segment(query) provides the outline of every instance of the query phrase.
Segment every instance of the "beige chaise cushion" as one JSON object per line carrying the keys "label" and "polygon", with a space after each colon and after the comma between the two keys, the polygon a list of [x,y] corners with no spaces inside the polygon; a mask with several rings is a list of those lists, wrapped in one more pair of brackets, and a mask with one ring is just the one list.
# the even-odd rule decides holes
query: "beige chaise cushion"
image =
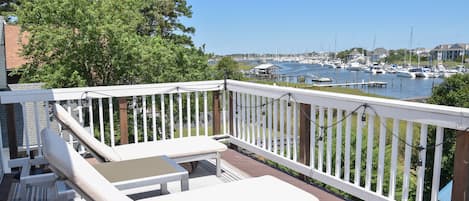
{"label": "beige chaise cushion", "polygon": [[133,159],[164,155],[174,158],[219,152],[227,151],[227,146],[215,140],[205,136],[187,137],[176,139],[158,141],[124,145],[117,146],[112,148],[102,143],[89,134],[63,107],[56,103],[55,108],[55,114],[58,120],[70,129],[75,137],[76,137],[88,148],[94,153],[107,161],[116,161]]}
{"label": "beige chaise cushion", "polygon": [[62,139],[56,132],[50,129],[45,129],[41,132],[44,145],[44,155],[48,162],[59,175],[63,176],[77,187],[82,192],[94,200],[111,201],[129,201],[131,199],[124,195],[100,174]]}
{"label": "beige chaise cushion", "polygon": [[144,143],[121,145],[113,148],[114,152],[117,153],[122,160],[126,160],[140,158],[144,158],[159,155],[165,155],[171,158],[175,158],[187,156],[191,156],[195,155],[212,153],[217,152],[222,152],[226,150],[227,146],[219,142],[208,137],[202,136],[196,137],[188,137]]}

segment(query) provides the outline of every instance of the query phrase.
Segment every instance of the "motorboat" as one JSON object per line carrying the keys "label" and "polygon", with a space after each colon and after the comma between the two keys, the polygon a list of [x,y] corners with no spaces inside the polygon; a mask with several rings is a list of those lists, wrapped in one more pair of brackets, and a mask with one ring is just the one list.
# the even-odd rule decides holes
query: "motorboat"
{"label": "motorboat", "polygon": [[363,67],[360,63],[356,62],[353,62],[349,63],[349,65],[347,69],[350,71],[359,71],[363,70]]}
{"label": "motorboat", "polygon": [[396,73],[398,77],[412,78],[416,78],[416,76],[415,72],[411,71],[409,71],[413,69],[408,70],[410,69],[403,69],[398,71],[396,72],[398,73]]}

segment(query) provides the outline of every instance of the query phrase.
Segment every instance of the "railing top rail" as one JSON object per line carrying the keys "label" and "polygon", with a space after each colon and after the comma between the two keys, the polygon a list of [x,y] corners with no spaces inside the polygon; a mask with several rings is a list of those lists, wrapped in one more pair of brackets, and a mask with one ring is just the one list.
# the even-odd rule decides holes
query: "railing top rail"
{"label": "railing top rail", "polygon": [[[293,100],[298,102],[312,104],[321,106],[352,110],[361,105],[366,104],[372,107],[379,114],[383,114],[387,117],[391,117],[405,120],[431,124],[459,130],[464,130],[469,128],[469,108],[454,107],[398,100],[345,94],[295,88],[245,82],[233,80],[227,80],[227,89],[233,91],[258,95],[273,98],[281,98],[283,100]],[[367,110],[368,114],[373,111]]]}
{"label": "railing top rail", "polygon": [[3,104],[37,101],[52,101],[69,100],[91,98],[125,97],[158,94],[183,93],[187,92],[204,91],[214,91],[224,89],[224,80],[214,80],[212,81],[202,81],[184,82],[166,83],[150,84],[128,85],[105,86],[89,87],[66,88],[48,89],[23,90],[13,91],[8,91],[0,92],[0,103]]}

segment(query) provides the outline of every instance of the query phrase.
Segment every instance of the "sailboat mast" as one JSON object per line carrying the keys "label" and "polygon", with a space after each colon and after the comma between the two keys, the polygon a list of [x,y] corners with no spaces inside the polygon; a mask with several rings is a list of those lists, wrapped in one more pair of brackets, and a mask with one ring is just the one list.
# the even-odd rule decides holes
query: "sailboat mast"
{"label": "sailboat mast", "polygon": [[410,37],[409,50],[409,64],[411,67],[412,63],[411,64],[412,57],[412,48],[413,32],[413,27],[411,27]]}

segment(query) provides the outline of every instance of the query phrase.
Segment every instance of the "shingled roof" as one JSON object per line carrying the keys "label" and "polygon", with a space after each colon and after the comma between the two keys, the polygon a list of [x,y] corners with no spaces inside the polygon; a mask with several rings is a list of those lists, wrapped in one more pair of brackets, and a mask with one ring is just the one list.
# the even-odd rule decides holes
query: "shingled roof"
{"label": "shingled roof", "polygon": [[21,67],[24,64],[28,61],[23,57],[20,54],[22,48],[22,44],[26,44],[28,41],[26,35],[27,34],[21,33],[21,29],[19,26],[15,25],[6,25],[5,28],[5,38],[6,60],[6,65],[7,70],[9,70]]}

